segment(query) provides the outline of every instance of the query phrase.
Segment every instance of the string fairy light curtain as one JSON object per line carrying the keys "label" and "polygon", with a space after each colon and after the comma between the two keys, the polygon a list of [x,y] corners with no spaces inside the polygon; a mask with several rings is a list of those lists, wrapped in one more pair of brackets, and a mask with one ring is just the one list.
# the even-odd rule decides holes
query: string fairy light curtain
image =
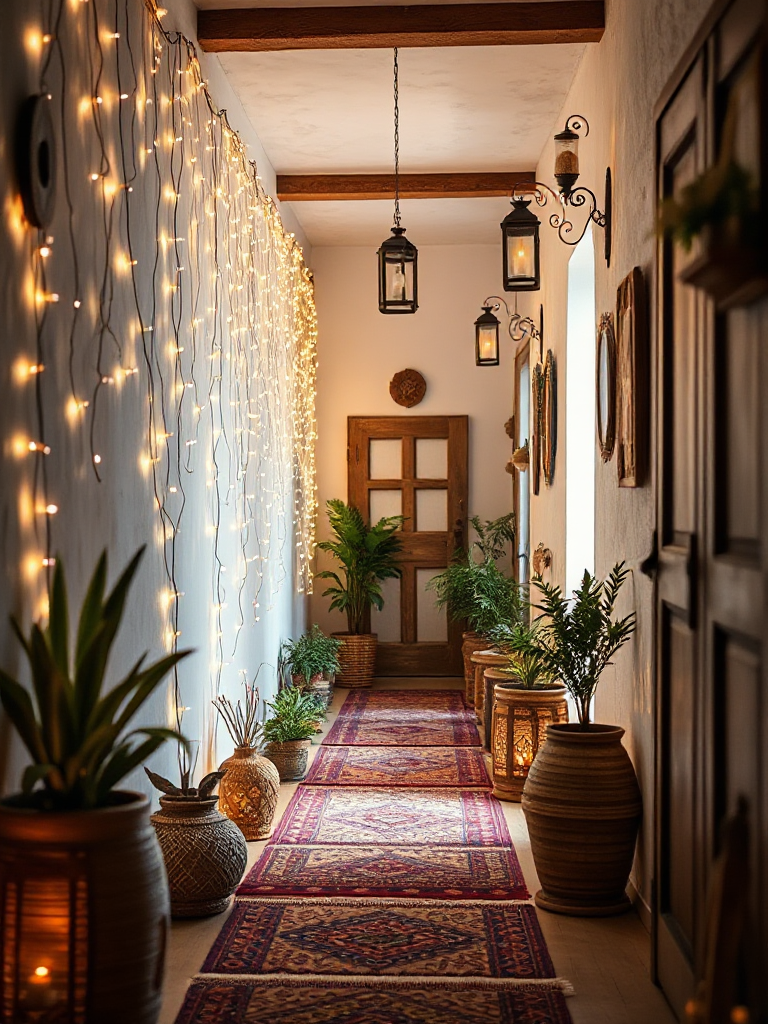
{"label": "string fairy light curtain", "polygon": [[[115,496],[123,480],[124,500],[106,511],[140,539],[143,532],[159,554],[164,581],[156,600],[168,649],[189,643],[208,654],[209,696],[255,672],[251,634],[282,592],[310,593],[316,510],[315,459],[316,317],[311,276],[295,238],[287,232],[238,135],[212,100],[191,41],[162,27],[163,10],[141,0],[50,0],[42,3],[43,25],[26,33],[27,56],[39,59],[39,91],[49,97],[57,136],[60,179],[53,225],[35,233],[19,216],[20,230],[37,236],[29,257],[37,340],[35,398],[37,412],[31,451],[32,503],[55,509],[66,520],[65,493],[79,481]],[[35,528],[43,578],[57,545],[65,554],[68,546],[47,514]],[[168,703],[168,718],[179,718],[190,695],[178,677]],[[213,757],[212,723],[206,715],[203,741]],[[61,401],[61,380],[67,381],[66,401]]]}

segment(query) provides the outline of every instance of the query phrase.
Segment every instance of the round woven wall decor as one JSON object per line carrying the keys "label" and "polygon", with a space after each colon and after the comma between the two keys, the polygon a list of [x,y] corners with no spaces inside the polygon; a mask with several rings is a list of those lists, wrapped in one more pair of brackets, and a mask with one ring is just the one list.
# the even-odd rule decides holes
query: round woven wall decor
{"label": "round woven wall decor", "polygon": [[395,374],[390,383],[389,389],[391,396],[396,403],[407,408],[411,408],[421,402],[425,395],[427,386],[423,374],[413,369],[405,369]]}

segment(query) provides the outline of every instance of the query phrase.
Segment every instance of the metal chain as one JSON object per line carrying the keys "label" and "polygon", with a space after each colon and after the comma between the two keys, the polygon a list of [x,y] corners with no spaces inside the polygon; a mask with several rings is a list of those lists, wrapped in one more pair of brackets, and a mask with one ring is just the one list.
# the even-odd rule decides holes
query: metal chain
{"label": "metal chain", "polygon": [[399,202],[399,82],[398,49],[394,47],[394,144],[395,166],[395,199],[394,220],[395,226],[399,228],[401,224],[401,218]]}

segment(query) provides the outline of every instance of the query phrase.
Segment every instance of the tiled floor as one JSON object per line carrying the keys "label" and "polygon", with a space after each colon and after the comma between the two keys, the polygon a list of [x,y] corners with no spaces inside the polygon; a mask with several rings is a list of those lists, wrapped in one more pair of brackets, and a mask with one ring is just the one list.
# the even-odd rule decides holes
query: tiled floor
{"label": "tiled floor", "polygon": [[[577,994],[567,1001],[575,1024],[674,1024],[675,1019],[662,995],[649,979],[650,939],[638,917],[633,913],[610,919],[579,919],[539,912],[540,922],[558,975],[567,977],[573,984]],[[173,922],[169,947],[163,1005],[159,1024],[172,1024],[181,1005],[188,980],[198,971],[225,918],[221,915],[203,920]],[[502,805],[531,893],[538,887],[523,814],[519,805],[506,802]],[[460,680],[432,679],[389,680],[381,680],[377,686],[391,688],[406,686],[444,688],[463,685]],[[282,784],[277,814],[282,814],[297,784]],[[259,856],[265,843],[249,843],[249,868]],[[347,690],[338,690],[332,711],[337,711],[346,695]],[[333,723],[332,713],[324,731]],[[311,756],[320,748],[313,746]]]}

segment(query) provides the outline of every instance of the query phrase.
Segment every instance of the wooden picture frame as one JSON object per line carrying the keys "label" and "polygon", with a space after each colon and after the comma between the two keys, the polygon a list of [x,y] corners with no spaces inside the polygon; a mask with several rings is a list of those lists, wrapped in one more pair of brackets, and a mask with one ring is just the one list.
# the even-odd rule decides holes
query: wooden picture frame
{"label": "wooden picture frame", "polygon": [[641,269],[636,266],[621,282],[617,291],[616,324],[616,445],[618,483],[620,487],[639,487],[643,485],[647,464],[648,430],[649,425],[648,356],[649,343],[645,281]]}
{"label": "wooden picture frame", "polygon": [[553,485],[555,470],[555,461],[557,445],[557,392],[556,363],[552,350],[547,350],[543,373],[544,379],[541,414],[542,432],[542,443],[541,447],[542,467],[545,483],[549,486]]}
{"label": "wooden picture frame", "polygon": [[602,460],[607,463],[612,457],[614,452],[616,432],[616,409],[617,405],[616,382],[617,355],[613,313],[603,313],[599,319],[596,342],[596,419],[598,444]]}

